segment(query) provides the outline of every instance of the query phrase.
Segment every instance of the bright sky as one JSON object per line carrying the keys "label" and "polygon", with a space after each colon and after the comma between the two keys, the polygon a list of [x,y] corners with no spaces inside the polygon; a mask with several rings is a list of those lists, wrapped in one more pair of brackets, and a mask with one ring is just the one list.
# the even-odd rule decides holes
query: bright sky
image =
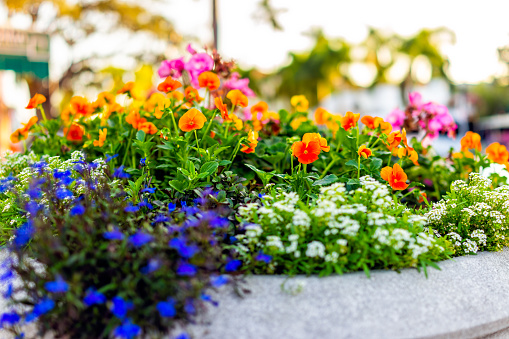
{"label": "bright sky", "polygon": [[[472,83],[489,80],[492,75],[501,74],[505,69],[498,59],[497,48],[509,44],[509,27],[507,23],[507,13],[509,13],[509,1],[501,0],[470,1],[466,0],[429,0],[425,1],[393,0],[360,0],[352,1],[330,0],[272,0],[274,8],[287,10],[279,15],[279,20],[285,31],[280,32],[274,31],[269,24],[254,17],[254,13],[259,12],[257,0],[217,0],[220,20],[219,48],[223,55],[232,57],[244,66],[257,66],[268,71],[288,62],[288,51],[304,51],[312,47],[312,40],[305,34],[313,28],[318,27],[322,28],[328,37],[342,37],[352,42],[360,42],[365,38],[369,26],[389,30],[408,37],[423,28],[435,28],[444,26],[454,31],[456,35],[456,43],[443,49],[451,62],[450,71],[453,80],[459,83]],[[184,34],[196,35],[204,42],[212,42],[211,23],[211,0],[167,0],[159,6],[175,24],[178,30]]]}
{"label": "bright sky", "polygon": [[[509,0],[470,1],[466,0],[429,0],[422,2],[403,0],[359,0],[353,1],[331,0],[272,0],[274,8],[284,10],[278,17],[284,31],[274,31],[269,23],[260,18],[259,0],[217,0],[219,17],[219,50],[226,57],[234,58],[242,67],[256,66],[263,70],[273,70],[289,61],[288,52],[310,50],[314,41],[306,34],[314,28],[321,28],[329,38],[342,37],[353,43],[363,41],[370,26],[409,36],[424,28],[448,27],[456,33],[456,44],[443,47],[443,52],[449,57],[451,78],[458,83],[472,83],[490,80],[491,76],[504,73],[504,65],[498,61],[497,47],[509,45],[509,27],[506,22],[509,11]],[[194,46],[212,42],[212,29],[211,0],[161,0],[151,3],[152,10],[165,14],[175,25],[178,31],[187,38],[195,37]],[[131,39],[125,34],[120,34],[111,39],[99,35],[98,40],[90,39],[73,53],[76,59],[95,50],[105,55],[114,50],[134,48],[164,50],[164,46],[158,46],[142,36]],[[52,41],[52,57],[51,70],[53,77],[64,70],[71,57],[60,40]],[[27,28],[30,19],[19,16],[9,22],[12,27]],[[120,55],[112,61],[119,67],[135,67]],[[7,17],[5,7],[0,6],[0,25],[5,24]],[[168,57],[175,57],[179,53],[174,49],[168,48]]]}

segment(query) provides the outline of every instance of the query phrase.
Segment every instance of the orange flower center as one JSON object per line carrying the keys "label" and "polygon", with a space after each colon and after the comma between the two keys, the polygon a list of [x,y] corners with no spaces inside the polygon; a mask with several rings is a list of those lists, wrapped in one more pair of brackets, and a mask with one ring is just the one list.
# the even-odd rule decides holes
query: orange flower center
{"label": "orange flower center", "polygon": [[307,154],[308,154],[308,151],[306,150],[302,153]]}
{"label": "orange flower center", "polygon": [[189,125],[193,125],[194,123],[195,122],[191,121],[190,120]]}

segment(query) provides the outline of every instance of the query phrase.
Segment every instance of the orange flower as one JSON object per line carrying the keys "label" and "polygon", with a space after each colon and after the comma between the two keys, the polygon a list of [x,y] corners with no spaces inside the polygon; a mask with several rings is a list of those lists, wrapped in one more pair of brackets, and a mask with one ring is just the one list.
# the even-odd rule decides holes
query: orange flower
{"label": "orange flower", "polygon": [[100,130],[99,131],[99,139],[93,141],[93,145],[99,147],[103,147],[105,141],[107,136],[107,129],[105,128]]}
{"label": "orange flower", "polygon": [[131,91],[134,87],[135,83],[131,81],[124,84],[122,88],[117,91],[117,94],[122,94],[126,93],[130,95],[131,95]]}
{"label": "orange flower", "polygon": [[403,147],[398,149],[397,154],[398,157],[401,158],[405,156],[408,156],[410,160],[415,164],[413,165],[419,166],[418,159],[418,154],[414,149],[410,148],[405,148]]}
{"label": "orange flower", "polygon": [[327,128],[328,128],[333,132],[334,136],[339,129],[342,116],[338,114],[331,114],[331,115],[326,123]]}
{"label": "orange flower", "polygon": [[240,131],[241,129],[242,131],[243,123],[242,119],[238,118],[237,115],[233,114],[230,114],[231,121],[233,121],[233,126],[236,130]]}
{"label": "orange flower", "polygon": [[325,152],[329,152],[330,150],[330,146],[327,146],[327,140],[324,138],[318,133],[305,133],[302,139],[302,142],[307,144],[311,141],[316,141],[319,143],[321,150]]}
{"label": "orange flower", "polygon": [[156,126],[153,123],[149,122],[143,122],[138,125],[138,130],[142,130],[147,134],[151,134],[149,135],[155,134],[158,130]]}
{"label": "orange flower", "polygon": [[315,141],[311,141],[307,143],[301,141],[297,141],[292,146],[292,152],[293,156],[297,157],[299,162],[303,164],[308,164],[318,160],[318,155],[320,154],[321,148],[319,142]]}
{"label": "orange flower", "polygon": [[361,121],[367,128],[372,129],[376,129],[376,127],[374,123],[375,119],[375,118],[368,115],[361,117]]}
{"label": "orange flower", "polygon": [[347,131],[356,126],[358,121],[360,117],[360,114],[355,114],[351,112],[346,112],[345,117],[344,116],[341,120],[341,126]]}
{"label": "orange flower", "polygon": [[321,107],[320,107],[318,108],[317,108],[314,115],[315,123],[318,125],[323,125],[327,123],[330,119],[331,117],[331,113],[328,112],[328,111]]}
{"label": "orange flower", "polygon": [[302,123],[308,120],[307,117],[303,116],[295,118],[291,121],[290,126],[293,128],[291,129],[297,130]]}
{"label": "orange flower", "polygon": [[418,202],[419,203],[423,203],[425,200],[425,198],[427,202],[427,194],[424,192],[420,192],[420,196]]}
{"label": "orange flower", "polygon": [[413,151],[414,149],[408,145],[408,143],[406,135],[406,129],[404,128],[402,129],[402,133],[401,135],[402,141],[405,146],[409,151]]}
{"label": "orange flower", "polygon": [[387,122],[385,122],[382,118],[378,117],[377,117],[375,118],[374,119],[374,125],[375,129],[379,127],[380,127],[381,132],[387,135],[389,135],[390,134],[392,130],[392,126],[391,123]]}
{"label": "orange flower", "polygon": [[201,87],[206,87],[209,91],[213,91],[218,89],[220,84],[220,82],[219,78],[215,73],[208,71],[201,73],[198,78],[200,88]]}
{"label": "orange flower", "polygon": [[232,90],[230,91],[229,91],[226,97],[231,101],[233,106],[236,106],[247,107],[248,103],[248,100],[246,96],[239,90]]}
{"label": "orange flower", "polygon": [[357,154],[358,152],[359,157],[364,157],[366,159],[370,156],[372,155],[372,151],[370,149],[363,145],[362,144],[359,148]]}
{"label": "orange flower", "polygon": [[292,107],[294,107],[297,112],[305,112],[307,111],[309,107],[309,103],[305,96],[303,95],[296,95],[291,98],[291,103]]}
{"label": "orange flower", "polygon": [[198,90],[191,86],[187,86],[185,90],[184,95],[187,101],[192,103],[193,102],[200,102],[204,99],[200,97],[199,94]]}
{"label": "orange flower", "polygon": [[83,97],[79,96],[75,96],[71,98],[70,103],[70,109],[72,114],[74,115],[78,115],[87,116],[93,113],[94,112],[94,108],[92,106],[88,101],[88,100]]}
{"label": "orange flower", "polygon": [[31,109],[36,108],[43,103],[46,102],[46,98],[44,95],[36,93],[29,101],[28,106],[27,104],[26,109]]}
{"label": "orange flower", "polygon": [[400,144],[403,138],[403,135],[399,132],[401,131],[397,131],[393,132],[388,136],[387,141],[389,150],[391,150],[396,147]]}
{"label": "orange flower", "polygon": [[[182,101],[184,97],[184,94],[178,91],[172,91],[174,92],[167,93],[167,97],[176,101],[177,102]],[[200,99],[202,99],[201,97]]]}
{"label": "orange flower", "polygon": [[125,119],[127,123],[131,124],[133,128],[138,129],[139,129],[140,124],[141,124],[147,121],[146,119],[141,117],[139,113],[139,112],[133,110],[127,115]]}
{"label": "orange flower", "polygon": [[159,84],[157,88],[159,91],[167,93],[170,92],[174,91],[179,88],[183,86],[182,85],[179,81],[175,80],[170,76],[168,76],[163,82]]}
{"label": "orange flower", "polygon": [[187,132],[194,130],[203,128],[204,125],[207,120],[204,114],[197,109],[193,108],[185,113],[179,120],[179,127],[182,131]]}
{"label": "orange flower", "polygon": [[409,186],[406,182],[408,178],[406,174],[397,162],[392,168],[390,166],[384,167],[381,171],[381,175],[382,179],[388,181],[391,187],[395,190],[404,190]]}
{"label": "orange flower", "polygon": [[157,92],[152,94],[151,95],[147,101],[145,102],[144,107],[147,112],[150,112],[156,108],[157,106],[162,105],[165,100],[169,100],[162,94]]}
{"label": "orange flower", "polygon": [[481,139],[480,135],[476,133],[470,131],[469,130],[461,140],[461,150],[464,151],[470,149],[475,149],[479,151],[481,151],[482,150]]}
{"label": "orange flower", "polygon": [[474,154],[467,150],[466,151],[456,152],[452,154],[452,158],[457,159],[467,158],[474,159]]}
{"label": "orange flower", "polygon": [[11,134],[10,139],[12,143],[17,143],[21,140],[29,138],[28,137],[29,130],[36,124],[38,120],[37,116],[35,116],[31,118],[30,119],[26,124],[22,123],[23,127],[19,129],[18,129]]}
{"label": "orange flower", "polygon": [[104,92],[99,93],[97,100],[91,105],[95,108],[98,108],[103,106],[115,103],[115,97],[112,93],[104,91],[106,92]]}
{"label": "orange flower", "polygon": [[213,138],[215,137],[216,133],[213,131],[210,132],[210,137]]}
{"label": "orange flower", "polygon": [[256,104],[252,106],[250,110],[253,116],[253,118],[257,117],[258,113],[261,113],[262,115],[262,121],[263,119],[263,115],[265,115],[267,113],[268,109],[268,105],[266,102],[262,101],[261,101]]}
{"label": "orange flower", "polygon": [[508,162],[509,158],[509,153],[506,148],[506,146],[499,144],[501,143],[496,142],[491,144],[486,148],[486,153],[488,154],[488,158],[493,161],[500,164],[504,164]]}
{"label": "orange flower", "polygon": [[76,123],[72,123],[72,125],[68,128],[64,128],[63,133],[64,131],[64,135],[66,135],[67,140],[72,141],[82,141],[84,134],[84,130],[82,126]]}
{"label": "orange flower", "polygon": [[217,109],[219,109],[220,112],[222,117],[225,121],[229,121],[231,120],[228,114],[228,109],[226,104],[224,104],[221,97],[216,97],[214,100],[215,105]]}
{"label": "orange flower", "polygon": [[254,152],[257,145],[259,136],[258,132],[251,130],[250,130],[248,134],[248,139],[247,137],[248,145],[243,145],[242,149],[241,147],[241,152],[248,154]]}

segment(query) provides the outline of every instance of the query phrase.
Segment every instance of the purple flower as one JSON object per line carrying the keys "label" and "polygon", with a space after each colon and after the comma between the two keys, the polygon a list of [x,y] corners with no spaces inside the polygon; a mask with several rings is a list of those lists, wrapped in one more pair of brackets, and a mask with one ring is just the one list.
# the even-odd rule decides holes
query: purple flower
{"label": "purple flower", "polygon": [[13,285],[14,284],[10,283],[7,288],[6,292],[3,295],[5,299],[10,298],[13,292]]}
{"label": "purple flower", "polygon": [[29,313],[26,317],[26,322],[30,322],[35,319],[42,315],[43,315],[49,312],[54,308],[55,304],[55,302],[47,297],[44,297],[39,303],[35,305],[31,313]]}
{"label": "purple flower", "polygon": [[191,338],[188,333],[184,332],[180,334],[173,339],[191,339]]}
{"label": "purple flower", "polygon": [[5,324],[9,325],[13,325],[17,324],[20,320],[20,316],[15,312],[11,312],[9,313],[3,313],[0,319],[0,327],[2,327],[3,328]]}
{"label": "purple flower", "polygon": [[155,193],[156,189],[157,188],[145,188],[140,192],[145,193],[147,193],[151,194]]}
{"label": "purple flower", "polygon": [[127,205],[124,209],[125,212],[132,213],[139,211],[140,207],[136,205],[133,205],[130,201],[128,205],[128,207]]}
{"label": "purple flower", "polygon": [[123,338],[130,339],[136,337],[141,331],[141,327],[135,324],[134,324],[130,318],[124,320],[122,324],[114,329],[114,335],[118,337]]}
{"label": "purple flower", "polygon": [[196,313],[196,309],[194,304],[194,300],[191,298],[187,298],[184,305],[184,310],[189,314],[194,314]]}
{"label": "purple flower", "polygon": [[162,214],[157,215],[154,219],[153,224],[160,223],[168,222],[170,219],[166,216]]}
{"label": "purple flower", "polygon": [[195,53],[191,58],[185,65],[185,69],[190,75],[193,86],[197,87],[199,86],[198,81],[198,76],[203,72],[212,70],[214,64],[214,60],[206,53]]}
{"label": "purple flower", "polygon": [[175,300],[173,298],[169,298],[168,301],[164,301],[158,302],[156,307],[162,317],[174,317],[176,314],[175,304]]}
{"label": "purple flower", "polygon": [[102,304],[106,302],[106,298],[104,295],[93,288],[89,288],[86,292],[86,294],[83,300],[83,301],[87,306],[91,306],[95,304]]}
{"label": "purple flower", "polygon": [[227,276],[223,275],[219,276],[211,276],[210,281],[212,286],[218,288],[228,283],[229,280]]}
{"label": "purple flower", "polygon": [[266,263],[267,264],[271,262],[272,258],[272,256],[270,255],[264,254],[263,251],[259,251],[259,252],[255,258],[256,261],[261,261]]}
{"label": "purple flower", "polygon": [[174,239],[170,240],[169,245],[171,248],[176,249],[179,254],[184,258],[189,259],[187,258],[192,258],[198,251],[199,253],[199,249],[196,245],[192,245],[188,246],[186,243],[185,239],[179,238],[172,238]]}
{"label": "purple flower", "polygon": [[408,95],[409,103],[413,108],[417,110],[421,110],[422,102],[422,96],[420,93],[416,92],[410,92]]}
{"label": "purple flower", "polygon": [[140,247],[152,241],[154,237],[150,235],[140,231],[137,232],[137,233],[129,237],[128,241],[134,246],[136,247]]}
{"label": "purple flower", "polygon": [[401,111],[401,110],[397,108],[387,115],[386,120],[388,122],[392,124],[393,129],[398,129],[403,125],[405,118],[405,112]]}
{"label": "purple flower", "polygon": [[69,287],[67,283],[63,280],[61,276],[58,276],[56,280],[54,281],[49,282],[45,283],[45,288],[48,292],[53,293],[63,293],[68,291]]}
{"label": "purple flower", "polygon": [[146,164],[146,158],[141,158],[140,160],[140,164],[141,166],[145,166]]}
{"label": "purple flower", "polygon": [[110,231],[103,233],[103,237],[108,240],[123,240],[124,238],[124,234],[119,230],[116,227],[112,230],[114,231]]}
{"label": "purple flower", "polygon": [[210,303],[214,306],[216,307],[220,304],[218,302],[213,300],[211,296],[206,294],[202,294],[201,297],[202,300]]}
{"label": "purple flower", "polygon": [[232,272],[237,271],[240,267],[242,263],[240,260],[236,259],[237,260],[231,260],[226,264],[225,269],[226,272]]}
{"label": "purple flower", "polygon": [[141,207],[145,207],[150,210],[154,209],[153,208],[153,205],[146,200],[142,200],[144,201],[140,202],[138,206]]}
{"label": "purple flower", "polygon": [[107,163],[111,161],[113,159],[118,157],[119,155],[120,154],[116,154],[112,155],[107,155],[107,157],[105,161]]}
{"label": "purple flower", "polygon": [[177,274],[183,276],[193,276],[197,273],[197,269],[194,265],[187,263],[184,262],[180,263],[177,269]]}
{"label": "purple flower", "polygon": [[161,262],[159,259],[155,259],[154,258],[150,259],[146,267],[141,268],[141,272],[144,274],[149,274],[154,272],[160,268],[161,266]]}
{"label": "purple flower", "polygon": [[158,74],[161,78],[165,78],[169,76],[173,77],[171,78],[176,78],[180,77],[185,66],[183,57],[180,58],[171,60],[163,60],[158,70]]}
{"label": "purple flower", "polygon": [[112,299],[113,305],[112,312],[116,317],[120,319],[124,319],[127,314],[128,311],[133,309],[134,307],[133,303],[130,301],[126,301],[122,298],[118,296],[117,296]]}
{"label": "purple flower", "polygon": [[32,200],[30,200],[25,206],[25,210],[30,213],[32,217],[36,216],[39,211],[43,208],[43,206],[42,204],[38,204],[36,201]]}
{"label": "purple flower", "polygon": [[236,72],[232,73],[229,79],[224,82],[224,87],[229,90],[235,90],[235,89],[239,90],[245,95],[248,97],[254,97],[255,95],[253,91],[249,88],[249,79],[242,79],[240,78],[240,74]]}
{"label": "purple flower", "polygon": [[70,211],[70,216],[79,216],[84,214],[85,212],[85,207],[83,205],[79,204],[76,204]]}
{"label": "purple flower", "polygon": [[26,193],[28,194],[31,199],[40,199],[42,196],[42,191],[35,185],[31,185],[29,189],[28,189]]}
{"label": "purple flower", "polygon": [[56,197],[61,200],[65,200],[64,199],[73,197],[73,193],[69,190],[67,188],[61,187],[56,190]]}
{"label": "purple flower", "polygon": [[194,47],[193,49],[190,43],[186,46],[186,51],[193,55],[197,53],[195,49],[194,51]]}
{"label": "purple flower", "polygon": [[17,247],[21,247],[25,245],[31,238],[35,231],[31,220],[29,220],[26,222],[20,227],[15,231],[16,235],[15,240],[14,238],[14,243]]}
{"label": "purple flower", "polygon": [[115,170],[113,176],[117,178],[124,179],[124,178],[126,179],[130,178],[130,175],[124,171],[124,167],[123,165],[121,166]]}

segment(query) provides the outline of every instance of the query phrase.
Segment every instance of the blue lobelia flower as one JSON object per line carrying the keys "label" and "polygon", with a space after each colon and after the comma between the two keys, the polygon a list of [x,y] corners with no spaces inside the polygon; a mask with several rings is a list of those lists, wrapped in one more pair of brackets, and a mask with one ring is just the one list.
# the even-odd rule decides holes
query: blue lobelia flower
{"label": "blue lobelia flower", "polygon": [[64,187],[61,187],[56,190],[56,197],[61,200],[68,198],[69,198],[73,197],[73,193],[68,189]]}
{"label": "blue lobelia flower", "polygon": [[191,339],[191,338],[188,333],[184,332],[180,334],[173,339]]}
{"label": "blue lobelia flower", "polygon": [[176,204],[172,203],[169,203],[168,205],[168,209],[170,213],[174,211],[176,208]]}
{"label": "blue lobelia flower", "polygon": [[212,286],[217,288],[222,286],[228,283],[229,280],[227,276],[223,275],[219,276],[211,276],[210,281]]}
{"label": "blue lobelia flower", "polygon": [[39,187],[38,187],[35,185],[30,185],[29,189],[26,192],[32,200],[33,199],[40,199],[42,196],[42,192]]}
{"label": "blue lobelia flower", "polygon": [[160,214],[158,215],[154,218],[153,224],[160,223],[168,222],[170,220],[166,215]]}
{"label": "blue lobelia flower", "polygon": [[146,158],[141,158],[140,160],[140,164],[141,166],[145,166],[146,164]]}
{"label": "blue lobelia flower", "polygon": [[11,312],[7,313],[3,313],[0,319],[0,327],[2,327],[3,328],[6,324],[11,326],[17,324],[20,320],[20,316],[15,312]]}
{"label": "blue lobelia flower", "polygon": [[162,317],[174,317],[176,314],[175,304],[175,300],[173,298],[169,298],[168,301],[164,301],[160,302],[157,303],[156,307]]}
{"label": "blue lobelia flower", "polygon": [[35,319],[42,315],[43,315],[49,312],[54,308],[55,304],[55,302],[47,297],[44,297],[39,303],[35,305],[31,313],[29,313],[26,317],[26,322],[30,322]]}
{"label": "blue lobelia flower", "polygon": [[194,300],[191,298],[187,298],[184,305],[184,310],[189,314],[194,314],[196,313],[196,309],[194,304]]}
{"label": "blue lobelia flower", "polygon": [[125,236],[124,235],[119,229],[115,227],[113,230],[114,231],[110,231],[103,233],[103,237],[108,240],[123,240]]}
{"label": "blue lobelia flower", "polygon": [[201,297],[201,299],[204,301],[208,302],[214,306],[216,307],[220,304],[216,301],[214,301],[210,295],[204,294],[202,292]]}
{"label": "blue lobelia flower", "polygon": [[135,324],[134,324],[130,318],[124,320],[122,324],[114,329],[114,335],[118,337],[127,339],[131,339],[137,336],[141,331],[141,327]]}
{"label": "blue lobelia flower", "polygon": [[49,282],[45,283],[45,288],[48,292],[53,293],[63,293],[68,291],[69,289],[69,285],[63,280],[61,276],[58,276],[56,280],[54,281]]}
{"label": "blue lobelia flower", "polygon": [[153,205],[146,200],[141,201],[138,205],[140,207],[145,207],[150,210],[154,209],[153,208]]}
{"label": "blue lobelia flower", "polygon": [[139,231],[137,233],[129,237],[128,241],[134,246],[136,247],[140,247],[152,241],[153,240],[153,236],[149,234]]}
{"label": "blue lobelia flower", "polygon": [[31,214],[31,218],[32,217],[36,216],[39,211],[44,207],[42,204],[40,204],[33,200],[30,200],[25,206],[25,210]]}
{"label": "blue lobelia flower", "polygon": [[126,179],[130,178],[130,175],[124,171],[124,167],[123,165],[121,166],[115,170],[113,176],[122,179]]}
{"label": "blue lobelia flower", "polygon": [[130,301],[126,301],[122,298],[118,296],[117,296],[112,299],[113,305],[112,312],[116,317],[120,319],[124,319],[127,314],[128,311],[133,309],[134,307],[133,303]]}
{"label": "blue lobelia flower", "polygon": [[31,220],[29,220],[26,222],[20,227],[15,231],[16,236],[14,240],[14,243],[18,248],[23,246],[28,243],[35,231],[33,224]]}
{"label": "blue lobelia flower", "polygon": [[196,275],[197,271],[197,270],[196,266],[193,265],[188,263],[183,262],[181,263],[180,263],[177,269],[177,274],[183,276],[192,276]]}
{"label": "blue lobelia flower", "polygon": [[145,188],[140,192],[144,193],[148,193],[151,194],[155,193],[156,189],[157,188],[147,188],[149,187]]}
{"label": "blue lobelia flower", "polygon": [[176,249],[179,254],[184,258],[189,259],[187,258],[192,258],[198,251],[199,253],[199,248],[195,245],[189,245],[189,247],[186,243],[186,240],[181,238],[172,238],[174,239],[170,240],[169,245],[171,248]]}
{"label": "blue lobelia flower", "polygon": [[240,267],[242,263],[241,261],[236,259],[237,260],[231,260],[226,264],[225,269],[226,272],[230,272],[237,271]]}
{"label": "blue lobelia flower", "polygon": [[119,155],[120,154],[116,154],[112,155],[107,155],[107,157],[105,161],[107,163],[111,161],[113,159],[118,157]]}
{"label": "blue lobelia flower", "polygon": [[12,296],[13,290],[13,285],[14,284],[10,283],[7,288],[7,289],[3,295],[6,299]]}
{"label": "blue lobelia flower", "polygon": [[142,267],[140,271],[144,274],[149,274],[154,272],[160,268],[161,266],[161,261],[158,259],[153,258],[151,259],[150,259],[147,265],[148,266]]}
{"label": "blue lobelia flower", "polygon": [[132,213],[139,211],[140,207],[132,204],[133,203],[129,202],[128,207],[127,205],[124,209],[125,212]]}
{"label": "blue lobelia flower", "polygon": [[256,257],[255,258],[256,261],[261,261],[267,263],[267,264],[271,262],[272,258],[272,256],[270,255],[264,254],[263,251],[260,250]]}
{"label": "blue lobelia flower", "polygon": [[70,211],[70,216],[79,216],[84,214],[85,212],[85,207],[83,205],[79,204],[76,204]]}
{"label": "blue lobelia flower", "polygon": [[91,306],[95,304],[102,304],[106,302],[106,298],[103,294],[99,292],[94,288],[91,288],[87,289],[86,294],[83,300],[83,301],[87,306]]}

